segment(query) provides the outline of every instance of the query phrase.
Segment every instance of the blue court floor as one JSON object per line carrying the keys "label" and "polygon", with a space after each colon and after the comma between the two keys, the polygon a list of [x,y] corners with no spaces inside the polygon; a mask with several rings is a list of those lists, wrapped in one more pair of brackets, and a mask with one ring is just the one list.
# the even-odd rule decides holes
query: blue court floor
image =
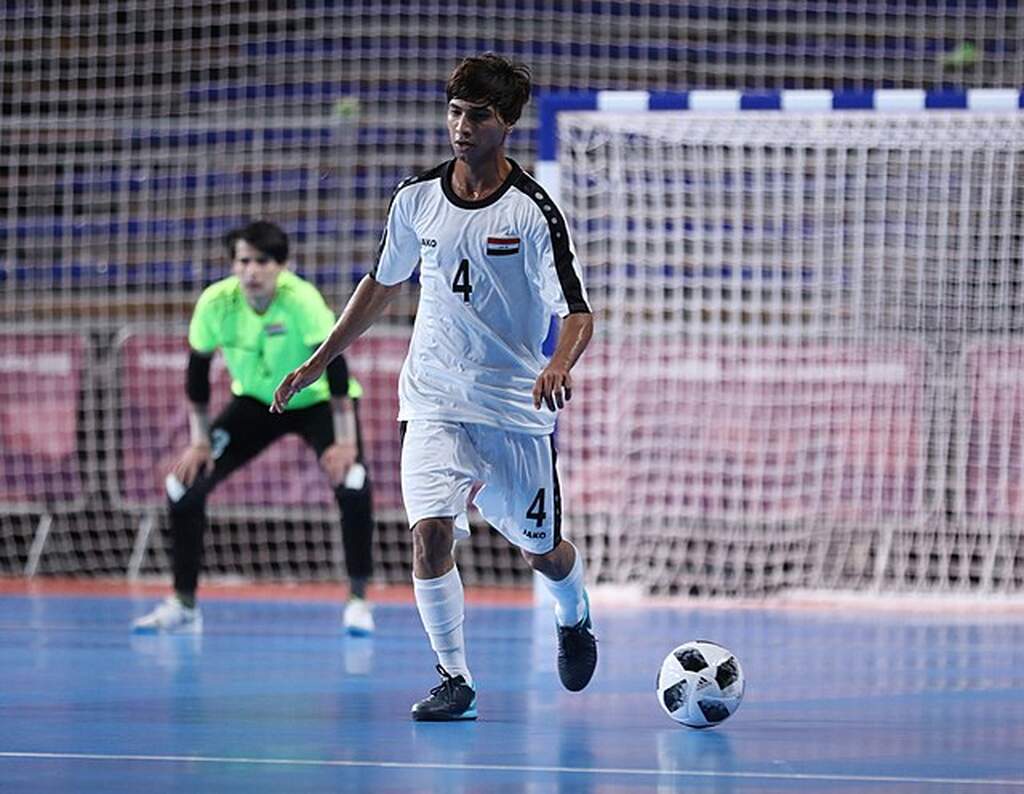
{"label": "blue court floor", "polygon": [[[467,607],[468,647],[479,691],[479,722],[417,725],[408,718],[409,705],[435,684],[434,661],[412,604],[377,607],[378,633],[373,639],[348,639],[340,633],[338,607],[324,603],[206,600],[203,637],[132,636],[127,627],[153,600],[19,595],[0,597],[0,792],[447,792],[871,792],[1024,791],[1024,624],[1019,613],[958,612],[949,617],[838,609],[619,608],[595,605],[600,657],[596,679],[583,694],[561,691],[557,679],[551,614],[531,607]],[[736,716],[714,730],[700,732],[675,725],[660,709],[653,692],[658,663],[674,646],[690,638],[714,639],[739,655],[747,678],[747,698]]]}

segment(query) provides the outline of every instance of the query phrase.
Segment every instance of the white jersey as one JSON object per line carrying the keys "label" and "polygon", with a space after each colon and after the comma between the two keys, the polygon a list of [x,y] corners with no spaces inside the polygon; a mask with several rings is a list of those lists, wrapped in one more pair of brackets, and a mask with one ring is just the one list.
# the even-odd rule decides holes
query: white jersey
{"label": "white jersey", "polygon": [[549,329],[551,316],[590,311],[578,264],[564,217],[544,190],[513,161],[511,173],[499,189],[480,202],[460,199],[451,187],[452,160],[400,183],[393,197],[373,279],[386,286],[405,281],[420,263],[421,294],[412,339],[399,381],[400,420],[428,419],[482,424],[535,435],[551,433],[556,414],[545,406],[533,408],[532,387],[548,361],[541,350]]}

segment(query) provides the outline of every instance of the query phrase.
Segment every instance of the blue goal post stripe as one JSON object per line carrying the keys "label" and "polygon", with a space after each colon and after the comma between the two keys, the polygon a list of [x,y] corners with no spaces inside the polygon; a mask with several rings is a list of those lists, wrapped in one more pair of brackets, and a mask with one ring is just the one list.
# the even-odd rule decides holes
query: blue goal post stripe
{"label": "blue goal post stripe", "polygon": [[855,110],[912,111],[935,109],[957,109],[980,112],[1018,110],[1024,108],[1024,90],[1000,88],[928,91],[915,89],[885,89],[844,91],[818,90],[746,91],[733,90],[655,91],[590,91],[545,93],[538,97],[538,160],[544,162],[557,161],[557,116],[560,112],[576,110],[599,110],[629,112],[669,110],[766,110],[803,112]]}

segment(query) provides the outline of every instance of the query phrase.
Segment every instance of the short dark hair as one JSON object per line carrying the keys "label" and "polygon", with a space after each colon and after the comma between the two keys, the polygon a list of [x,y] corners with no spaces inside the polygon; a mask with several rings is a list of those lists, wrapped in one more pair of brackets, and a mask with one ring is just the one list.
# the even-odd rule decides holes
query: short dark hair
{"label": "short dark hair", "polygon": [[446,84],[447,100],[457,99],[493,106],[502,121],[511,126],[519,120],[523,108],[529,100],[531,89],[531,75],[527,66],[509,60],[492,52],[464,58],[453,71]]}
{"label": "short dark hair", "polygon": [[236,243],[241,240],[246,242],[268,257],[279,263],[287,263],[289,251],[289,240],[287,235],[280,227],[273,223],[260,220],[229,231],[223,239],[230,258],[234,259]]}

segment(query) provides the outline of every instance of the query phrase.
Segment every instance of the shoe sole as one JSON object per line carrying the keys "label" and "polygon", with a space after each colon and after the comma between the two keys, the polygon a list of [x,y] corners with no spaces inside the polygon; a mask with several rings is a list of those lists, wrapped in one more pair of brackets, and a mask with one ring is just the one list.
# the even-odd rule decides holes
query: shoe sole
{"label": "shoe sole", "polygon": [[202,634],[202,626],[191,625],[185,628],[169,629],[150,626],[132,626],[131,633],[137,635],[158,635],[162,634],[171,635],[185,635]]}
{"label": "shoe sole", "polygon": [[470,721],[476,720],[478,716],[476,710],[472,709],[458,716],[422,715],[413,713],[412,716],[413,721],[426,722]]}
{"label": "shoe sole", "polygon": [[462,721],[469,721],[477,719],[478,715],[475,699],[470,707],[459,716],[452,716],[436,714],[411,712],[411,716],[414,721],[433,722]]}

